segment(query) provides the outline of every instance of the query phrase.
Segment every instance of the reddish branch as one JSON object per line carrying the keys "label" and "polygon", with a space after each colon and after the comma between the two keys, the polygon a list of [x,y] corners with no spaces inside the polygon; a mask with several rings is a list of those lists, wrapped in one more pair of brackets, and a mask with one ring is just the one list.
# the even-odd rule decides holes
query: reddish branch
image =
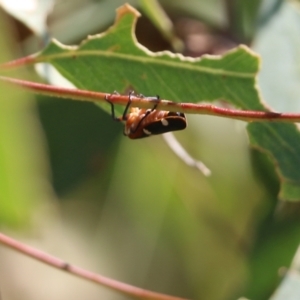
{"label": "reddish branch", "polygon": [[[156,109],[178,112],[181,112],[189,114],[200,114],[211,115],[241,120],[249,122],[255,121],[258,122],[268,121],[295,122],[300,122],[300,113],[279,113],[267,111],[235,110],[235,109],[223,108],[208,104],[178,103],[166,100],[161,100]],[[104,102],[106,96],[112,103],[126,106],[128,99],[127,95],[110,94],[92,91],[66,88],[59,87],[22,80],[1,76],[0,75],[0,80],[10,83],[29,90],[36,93],[56,97],[65,98],[69,98],[76,100],[95,102]],[[153,108],[153,103],[149,99],[137,96],[132,98],[132,106],[143,108]]]}
{"label": "reddish branch", "polygon": [[187,300],[187,299],[176,297],[150,291],[117,281],[92,272],[86,270],[76,266],[70,264],[58,258],[24,244],[9,237],[1,233],[0,234],[0,242],[6,246],[11,248],[21,253],[31,257],[55,268],[62,270],[79,277],[93,282],[114,290],[136,298],[148,300]]}
{"label": "reddish branch", "polygon": [[3,62],[0,66],[1,69],[10,69],[27,65],[33,64],[38,62],[37,57],[36,55],[30,55],[25,57],[24,57],[11,61],[4,63]]}

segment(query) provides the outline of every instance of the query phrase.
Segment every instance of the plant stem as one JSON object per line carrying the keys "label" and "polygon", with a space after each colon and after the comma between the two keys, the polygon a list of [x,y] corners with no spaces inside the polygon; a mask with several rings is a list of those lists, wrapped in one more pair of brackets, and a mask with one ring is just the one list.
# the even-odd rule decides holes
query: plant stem
{"label": "plant stem", "polygon": [[133,297],[146,300],[187,300],[187,299],[176,297],[154,292],[136,287],[125,283],[120,282],[115,280],[89,271],[68,263],[56,257],[50,255],[44,252],[24,244],[5,235],[0,232],[0,243],[21,253],[53,267],[62,270],[79,277],[93,282],[114,290]]}
{"label": "plant stem", "polygon": [[[292,123],[296,122],[300,122],[300,113],[279,113],[268,111],[262,111],[240,110],[228,108],[224,108],[209,104],[178,103],[167,100],[161,100],[155,109],[177,112],[182,112],[188,114],[199,114],[210,115],[241,120],[248,122],[288,122]],[[128,96],[126,95],[112,94],[86,90],[74,89],[58,87],[29,81],[0,76],[0,80],[29,90],[35,93],[45,95],[62,98],[69,98],[76,100],[94,102],[104,102],[107,97],[113,104],[125,105],[128,103]],[[154,104],[149,98],[136,95],[132,99],[132,106],[142,108],[152,108]]]}

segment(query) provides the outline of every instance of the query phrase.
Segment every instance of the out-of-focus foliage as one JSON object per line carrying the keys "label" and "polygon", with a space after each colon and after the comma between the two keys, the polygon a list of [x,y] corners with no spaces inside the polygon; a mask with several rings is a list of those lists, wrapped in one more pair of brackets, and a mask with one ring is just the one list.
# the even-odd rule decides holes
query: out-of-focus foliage
{"label": "out-of-focus foliage", "polygon": [[[51,189],[47,182],[48,165],[45,160],[44,137],[41,130],[32,96],[26,92],[1,84],[0,113],[0,222],[0,226],[23,226],[28,225],[28,221],[34,216],[34,209],[39,208],[49,197],[51,193]],[[0,24],[0,58],[1,62],[8,61],[14,58],[10,51],[16,47],[16,45],[11,36],[12,31],[5,29],[10,28],[8,18],[1,11]],[[14,76],[23,76],[21,72],[16,72]],[[13,53],[17,53],[16,48]]]}
{"label": "out-of-focus foliage", "polygon": [[48,30],[47,25],[47,18],[52,9],[54,4],[54,0],[45,0],[33,1],[27,0],[23,1],[9,0],[0,0],[0,5],[10,14],[22,22],[33,31],[36,35],[43,37]]}
{"label": "out-of-focus foliage", "polygon": [[[166,146],[160,136],[133,142],[122,137],[122,125],[113,123],[108,115],[92,104],[59,101],[40,97],[38,101],[42,126],[46,136],[54,186],[58,196],[55,206],[41,212],[22,202],[37,217],[31,231],[27,233],[27,242],[78,265],[131,284],[170,294],[197,299],[233,299],[244,296],[254,299],[268,299],[279,283],[278,269],[288,267],[298,243],[299,216],[296,204],[278,204],[279,182],[273,166],[266,157],[250,150],[243,123],[209,117],[189,116],[189,129],[176,135],[190,153],[207,164],[213,172],[209,179],[182,163]],[[280,42],[269,48],[272,43],[258,44],[256,37],[276,20],[281,20],[283,10],[291,9],[297,21],[297,13],[287,4],[278,5],[278,1],[268,1],[251,12],[252,17],[247,19],[231,14],[237,21],[229,20],[227,1],[196,0],[184,1],[162,1],[176,28],[185,33],[182,37],[187,47],[185,53],[194,52],[198,46],[209,45],[207,53],[241,41],[252,41],[262,55],[273,55]],[[3,299],[124,299],[124,297],[54,270],[0,247],[0,288]],[[57,39],[74,45],[90,34],[102,32],[113,23],[116,8],[124,1],[73,1],[58,1],[49,20],[50,30]],[[40,181],[47,182],[47,177],[41,171],[36,179],[36,168],[41,168],[37,151],[39,135],[37,128],[30,128],[30,134],[9,133],[10,141],[14,141],[16,153],[9,151],[20,174],[30,182],[34,178],[35,187],[41,188]],[[259,85],[267,102],[272,106],[271,100],[282,101],[281,97],[267,95],[265,91],[286,89],[291,75],[285,65],[276,72],[270,73],[269,68],[278,66],[278,61],[263,64],[262,74],[270,74],[259,81]],[[145,39],[150,49],[166,49],[166,44],[147,19],[143,18],[137,24],[138,39]],[[291,64],[299,57],[297,48],[290,47],[296,52],[288,52]],[[265,78],[277,75],[282,77],[282,82],[269,80],[267,89]],[[243,37],[242,23],[255,24]],[[26,120],[16,127],[24,132],[32,121]],[[40,204],[48,192],[29,198]],[[203,19],[214,29],[203,29]],[[21,44],[28,51],[32,44],[28,41]],[[7,166],[11,159],[0,158]],[[4,145],[5,135],[1,135],[0,145]],[[15,189],[24,186],[15,181]],[[17,160],[24,156],[24,165]],[[293,21],[290,28],[297,30]],[[254,23],[256,9],[258,22]],[[21,105],[29,101],[22,98]],[[6,96],[0,101],[7,103]],[[24,139],[19,142],[18,136]]]}

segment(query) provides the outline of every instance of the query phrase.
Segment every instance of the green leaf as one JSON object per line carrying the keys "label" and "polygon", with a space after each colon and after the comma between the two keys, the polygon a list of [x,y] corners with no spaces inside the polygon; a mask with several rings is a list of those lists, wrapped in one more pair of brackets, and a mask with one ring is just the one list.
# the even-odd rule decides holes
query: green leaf
{"label": "green leaf", "polygon": [[[293,203],[285,203],[284,207],[281,211],[281,217],[284,216],[281,220],[275,218],[267,220],[262,230],[259,231],[257,238],[258,242],[252,251],[250,265],[250,283],[248,283],[248,288],[244,295],[252,299],[269,299],[270,293],[278,286],[279,292],[285,284],[282,281],[280,285],[279,284],[283,279],[278,274],[280,270],[289,268],[293,255],[295,263],[297,261],[298,257],[297,249],[299,245],[299,240],[300,228],[299,217],[294,213],[299,208]],[[296,271],[295,266],[293,262],[292,267],[292,271]],[[278,298],[275,299],[294,299],[288,297]],[[293,214],[288,212],[293,211]]]}
{"label": "green leaf", "polygon": [[119,9],[115,25],[103,34],[91,36],[78,47],[71,47],[65,46],[54,40],[37,58],[37,61],[49,62],[59,70],[62,74],[79,88],[101,91],[110,93],[114,91],[125,92],[130,88],[145,95],[154,95],[158,94],[164,98],[182,102],[213,101],[219,99],[230,101],[239,107],[247,106],[249,108],[264,109],[259,101],[257,92],[254,86],[255,78],[259,65],[259,58],[246,47],[241,46],[223,56],[212,56],[208,55],[199,59],[195,59],[166,51],[158,53],[154,53],[137,43],[133,34],[138,13],[129,6],[125,5]]}
{"label": "green leaf", "polygon": [[252,145],[269,154],[277,166],[277,170],[281,183],[280,198],[295,201],[299,199],[300,189],[300,174],[299,170],[300,160],[300,155],[299,132],[294,124],[270,123],[252,123],[247,126],[251,144]]}
{"label": "green leaf", "polygon": [[255,33],[257,25],[257,17],[259,9],[262,3],[262,0],[246,0],[242,1],[234,0],[229,2],[226,2],[227,8],[229,26],[229,30],[231,34],[235,37],[235,39],[241,42],[247,42],[251,41]]}
{"label": "green leaf", "polygon": [[[40,209],[42,204],[47,203],[45,199],[50,199],[47,174],[47,165],[44,146],[44,141],[34,103],[27,92],[17,89],[1,82],[0,85],[1,96],[0,101],[0,226],[4,228],[29,226],[36,209]],[[11,37],[13,36],[8,20],[1,10],[0,15],[0,61],[9,61],[16,46],[12,41]],[[17,73],[13,74],[16,76],[21,76],[25,74]]]}
{"label": "green leaf", "polygon": [[[214,56],[206,55],[196,59],[168,52],[153,53],[137,43],[134,34],[135,26],[139,13],[127,4],[118,9],[116,23],[104,33],[89,37],[77,47],[64,46],[55,40],[43,51],[35,59],[40,62],[49,62],[54,66],[69,80],[79,88],[111,93],[115,90],[123,93],[132,89],[147,96],[159,94],[163,98],[175,101],[186,102],[213,101],[220,100],[229,102],[238,108],[252,110],[265,110],[256,86],[256,78],[260,65],[259,57],[243,44],[222,56]],[[250,139],[254,146],[272,155],[281,181],[280,197],[289,200],[300,200],[300,171],[299,167],[300,148],[300,135],[293,124],[267,123],[253,123],[248,127]],[[108,112],[110,105],[100,104]]]}

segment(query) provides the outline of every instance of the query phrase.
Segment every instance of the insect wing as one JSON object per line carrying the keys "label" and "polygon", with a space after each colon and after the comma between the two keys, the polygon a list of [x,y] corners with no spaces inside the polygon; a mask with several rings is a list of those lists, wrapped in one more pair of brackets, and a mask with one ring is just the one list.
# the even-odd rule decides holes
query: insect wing
{"label": "insect wing", "polygon": [[186,128],[187,124],[187,122],[184,114],[180,113],[177,113],[169,112],[167,116],[165,118],[158,120],[146,125],[144,128],[144,132],[145,130],[149,132],[153,135],[162,134],[168,132],[182,130]]}

